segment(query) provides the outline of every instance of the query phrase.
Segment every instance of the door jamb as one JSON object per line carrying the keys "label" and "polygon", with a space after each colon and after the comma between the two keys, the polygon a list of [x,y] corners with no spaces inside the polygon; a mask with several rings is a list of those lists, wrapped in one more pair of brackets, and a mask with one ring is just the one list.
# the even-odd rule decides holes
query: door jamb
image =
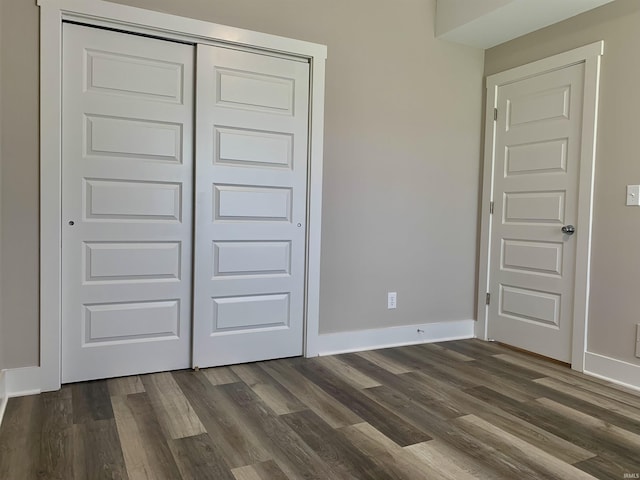
{"label": "door jamb", "polygon": [[138,33],[145,33],[165,38],[196,43],[222,44],[233,48],[259,50],[272,55],[294,57],[310,63],[310,95],[307,212],[304,355],[308,357],[318,355],[322,181],[325,66],[327,46],[212,23],[98,0],[37,0],[40,10],[40,243],[40,385],[42,391],[58,390],[61,385],[61,246],[61,173],[62,169],[61,142],[62,21],[73,20],[92,25],[105,26]]}
{"label": "door jamb", "polygon": [[581,229],[576,238],[576,256],[571,363],[573,370],[583,371],[587,340],[591,246],[596,150],[600,68],[601,57],[604,53],[604,41],[600,41],[499,73],[486,77],[487,96],[485,118],[485,141],[479,270],[478,285],[477,321],[475,327],[475,337],[488,341],[488,307],[486,303],[486,295],[490,290],[490,275],[491,219],[490,206],[493,201],[496,127],[497,123],[494,119],[494,110],[497,106],[498,87],[537,75],[581,63],[585,63],[581,149],[578,185],[578,207],[577,222]]}

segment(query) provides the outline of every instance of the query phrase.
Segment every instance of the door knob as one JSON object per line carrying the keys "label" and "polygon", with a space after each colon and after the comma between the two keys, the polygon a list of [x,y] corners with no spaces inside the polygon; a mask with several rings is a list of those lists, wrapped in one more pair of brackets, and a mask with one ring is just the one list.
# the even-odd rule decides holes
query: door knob
{"label": "door knob", "polygon": [[576,229],[575,228],[573,225],[566,225],[561,228],[562,232],[568,235],[572,235],[574,234]]}

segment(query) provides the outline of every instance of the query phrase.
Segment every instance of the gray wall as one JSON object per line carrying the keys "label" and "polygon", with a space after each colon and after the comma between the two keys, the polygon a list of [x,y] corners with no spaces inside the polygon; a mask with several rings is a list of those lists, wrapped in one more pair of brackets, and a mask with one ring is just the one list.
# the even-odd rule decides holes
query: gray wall
{"label": "gray wall", "polygon": [[0,122],[3,139],[1,150],[2,163],[1,186],[1,270],[2,297],[0,303],[0,314],[3,324],[1,341],[5,368],[33,365],[39,361],[38,288],[39,211],[38,171],[38,90],[39,86],[38,69],[38,10],[34,2],[22,0],[0,0],[2,11],[0,18],[2,40],[0,94],[2,98]]}
{"label": "gray wall", "polygon": [[[0,372],[4,367],[4,351],[2,338],[4,338],[4,327],[2,313],[2,309],[0,306]],[[1,218],[2,204],[2,167],[2,118],[0,113],[0,218]],[[2,111],[2,62],[0,61],[0,112]],[[0,269],[2,264],[2,226],[0,221]],[[0,22],[0,59],[3,57],[2,50],[3,45],[2,38],[2,22]],[[4,17],[3,9],[4,2],[0,1],[0,19]],[[0,273],[0,302],[2,298],[2,276]],[[2,398],[2,392],[0,392],[0,401]]]}
{"label": "gray wall", "polygon": [[[474,318],[478,192],[483,52],[433,39],[435,0],[295,0],[181,0],[118,0],[123,3],[328,45],[326,96],[325,149],[320,328],[322,333]],[[5,287],[1,300],[6,329],[0,341],[6,349],[7,368],[37,364],[38,360],[38,10],[32,0],[2,0],[5,10],[1,20],[4,44],[15,46],[2,54],[3,129],[6,135],[3,147],[2,183],[2,280]],[[398,310],[386,310],[386,291],[398,291]]]}
{"label": "gray wall", "polygon": [[640,207],[625,207],[626,184],[640,184],[640,87],[640,3],[636,0],[618,0],[605,6],[486,51],[485,71],[487,75],[600,40],[605,40],[605,53],[602,62],[595,198],[591,285],[591,300],[589,316],[588,351],[640,365],[640,359],[634,357],[635,337],[635,324],[640,322],[640,300],[638,279],[640,275]]}

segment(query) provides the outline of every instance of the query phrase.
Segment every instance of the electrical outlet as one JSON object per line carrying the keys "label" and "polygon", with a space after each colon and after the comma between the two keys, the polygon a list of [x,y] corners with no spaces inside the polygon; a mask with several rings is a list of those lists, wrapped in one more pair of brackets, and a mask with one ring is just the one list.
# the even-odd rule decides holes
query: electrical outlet
{"label": "electrical outlet", "polygon": [[396,309],[397,307],[397,292],[388,292],[388,309]]}
{"label": "electrical outlet", "polygon": [[640,324],[637,324],[636,327],[636,346],[635,353],[636,357],[640,358]]}
{"label": "electrical outlet", "polygon": [[627,195],[626,206],[640,206],[640,185],[627,185]]}

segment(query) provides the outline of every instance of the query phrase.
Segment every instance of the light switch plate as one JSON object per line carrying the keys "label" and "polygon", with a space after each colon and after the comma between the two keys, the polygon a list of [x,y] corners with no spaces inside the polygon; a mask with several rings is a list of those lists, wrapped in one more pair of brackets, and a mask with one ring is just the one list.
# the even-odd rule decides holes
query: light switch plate
{"label": "light switch plate", "polygon": [[637,324],[636,327],[636,348],[635,353],[636,357],[640,358],[640,324]]}
{"label": "light switch plate", "polygon": [[397,307],[397,292],[388,292],[388,309],[396,309]]}
{"label": "light switch plate", "polygon": [[627,185],[627,189],[626,204],[628,206],[640,206],[640,185]]}

